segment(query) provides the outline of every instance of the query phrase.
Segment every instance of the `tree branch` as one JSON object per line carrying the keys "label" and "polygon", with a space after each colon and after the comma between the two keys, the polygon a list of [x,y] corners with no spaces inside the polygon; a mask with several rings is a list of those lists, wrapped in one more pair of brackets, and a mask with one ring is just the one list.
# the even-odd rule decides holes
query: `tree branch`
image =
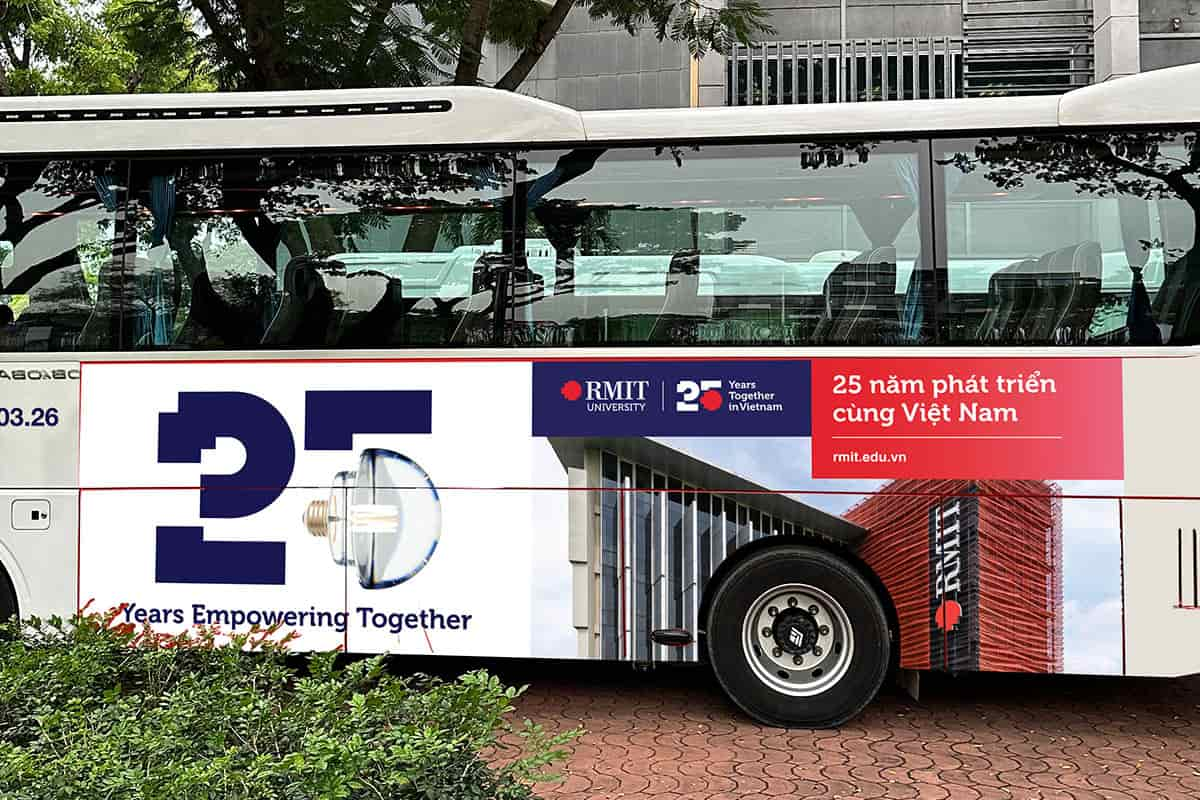
{"label": "tree branch", "polygon": [[2,37],[3,44],[10,63],[15,68],[20,68],[20,58],[17,52],[10,36],[6,33]]}
{"label": "tree branch", "polygon": [[1181,198],[1195,200],[1200,199],[1200,190],[1190,185],[1182,176],[1171,172],[1162,173],[1131,160],[1116,155],[1112,148],[1101,142],[1089,138],[1086,142],[1088,148],[1101,159],[1120,168],[1143,176],[1151,179],[1161,181],[1179,194]]}
{"label": "tree branch", "polygon": [[252,65],[244,50],[234,40],[232,35],[224,25],[210,0],[193,0],[193,3],[202,16],[214,40],[226,58],[237,64],[248,74]]}
{"label": "tree branch", "polygon": [[471,0],[462,29],[462,37],[454,81],[455,85],[476,85],[482,57],[482,48],[490,12],[491,0]]}
{"label": "tree branch", "polygon": [[494,88],[512,91],[519,87],[536,65],[550,43],[557,34],[570,10],[574,7],[576,0],[556,0],[555,4],[539,26],[532,41],[503,76],[494,84]]}

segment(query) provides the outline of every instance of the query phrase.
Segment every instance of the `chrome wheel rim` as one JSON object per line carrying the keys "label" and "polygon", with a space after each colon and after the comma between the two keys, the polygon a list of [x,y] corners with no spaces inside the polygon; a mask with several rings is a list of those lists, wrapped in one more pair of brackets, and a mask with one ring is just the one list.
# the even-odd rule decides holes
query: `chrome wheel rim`
{"label": "chrome wheel rim", "polygon": [[825,692],[842,679],[849,668],[854,648],[854,637],[849,618],[841,604],[825,591],[811,585],[794,583],[780,585],[765,592],[751,605],[744,618],[742,639],[745,656],[755,676],[772,689],[791,696],[813,696]]}

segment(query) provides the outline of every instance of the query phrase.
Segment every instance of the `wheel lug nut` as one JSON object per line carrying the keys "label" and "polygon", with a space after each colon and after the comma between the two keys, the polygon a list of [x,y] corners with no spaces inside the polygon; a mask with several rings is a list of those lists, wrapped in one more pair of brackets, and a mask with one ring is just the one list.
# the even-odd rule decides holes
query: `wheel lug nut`
{"label": "wheel lug nut", "polygon": [[782,652],[781,648],[774,648],[772,651],[773,656],[777,658],[781,656]]}
{"label": "wheel lug nut", "polygon": [[793,664],[796,666],[801,666],[803,662],[802,657],[796,655],[793,659]]}
{"label": "wheel lug nut", "polygon": [[819,613],[819,608],[815,605],[810,605],[808,609],[809,613],[815,616],[815,615]]}
{"label": "wheel lug nut", "polygon": [[814,656],[820,657],[823,653],[822,648],[818,646],[814,646],[812,650]]}
{"label": "wheel lug nut", "polygon": [[767,610],[769,616],[775,617],[778,613],[778,609],[775,606],[770,606]]}
{"label": "wheel lug nut", "polygon": [[798,605],[798,601],[795,597],[791,597],[787,600],[789,607],[795,607]]}
{"label": "wheel lug nut", "polygon": [[825,636],[829,634],[830,630],[828,626],[822,625],[819,629],[820,635]]}
{"label": "wheel lug nut", "polygon": [[762,635],[768,638],[772,636],[772,629],[768,627],[764,627],[762,630]]}

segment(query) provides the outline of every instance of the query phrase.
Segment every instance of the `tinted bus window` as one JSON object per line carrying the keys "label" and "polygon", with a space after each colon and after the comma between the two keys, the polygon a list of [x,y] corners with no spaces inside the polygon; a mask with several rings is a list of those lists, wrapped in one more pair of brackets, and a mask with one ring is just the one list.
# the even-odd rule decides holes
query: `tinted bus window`
{"label": "tinted bus window", "polygon": [[518,194],[526,203],[526,263],[545,291],[530,296],[517,325],[537,331],[536,342],[579,345],[628,344],[906,344],[923,342],[920,314],[905,308],[925,296],[909,289],[914,267],[931,271],[931,259],[922,267],[921,204],[928,204],[917,143],[863,142],[730,147],[698,146],[529,153],[519,160]]}
{"label": "tinted bus window", "polygon": [[1196,217],[1200,210],[1200,161],[1194,132],[1120,132],[953,140],[937,143],[936,177],[945,187],[945,247],[949,294],[946,310],[946,336],[949,342],[1045,345],[1196,343],[1200,336],[1200,264],[1195,251]]}
{"label": "tinted bus window", "polygon": [[119,321],[123,303],[135,314],[153,305],[153,287],[145,284],[123,288],[124,250],[113,243],[127,239],[124,184],[126,168],[124,162],[56,161],[10,161],[0,164],[3,175],[0,197],[5,212],[0,221],[0,351],[35,352],[120,349],[122,343]]}
{"label": "tinted bus window", "polygon": [[155,287],[152,313],[133,307],[124,325],[141,333],[123,339],[124,347],[200,349],[253,348],[352,348],[438,346],[466,338],[478,263],[502,251],[502,199],[511,192],[511,157],[488,154],[435,154],[374,153],[325,156],[150,160],[133,161],[129,179],[132,279]]}

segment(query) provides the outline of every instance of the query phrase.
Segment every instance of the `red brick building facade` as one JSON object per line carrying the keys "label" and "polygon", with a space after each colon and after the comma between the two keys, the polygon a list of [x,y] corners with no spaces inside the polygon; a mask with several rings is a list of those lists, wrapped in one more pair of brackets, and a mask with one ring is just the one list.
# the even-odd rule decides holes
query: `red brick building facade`
{"label": "red brick building facade", "polygon": [[900,663],[905,668],[1045,672],[1062,671],[1063,659],[1061,501],[1058,486],[1040,481],[897,480],[889,483],[847,512],[844,517],[870,531],[858,552],[884,581],[896,606],[900,627]]}

